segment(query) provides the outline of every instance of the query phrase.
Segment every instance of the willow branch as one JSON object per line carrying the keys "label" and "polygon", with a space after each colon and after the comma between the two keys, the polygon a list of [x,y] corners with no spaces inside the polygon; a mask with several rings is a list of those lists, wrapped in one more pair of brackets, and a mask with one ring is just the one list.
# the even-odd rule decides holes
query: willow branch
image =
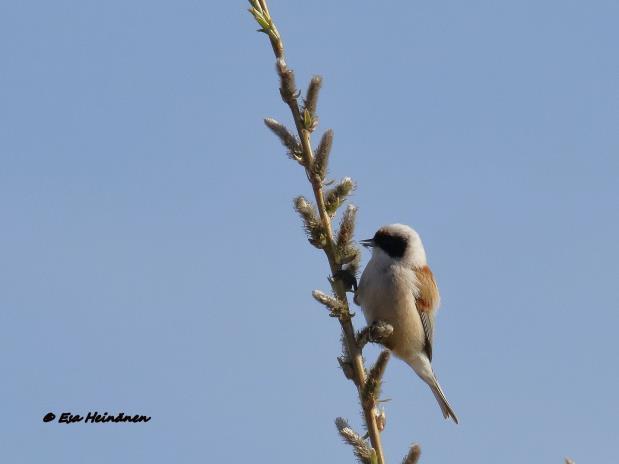
{"label": "willow branch", "polygon": [[[260,31],[268,35],[277,61],[277,68],[281,83],[280,91],[282,98],[290,109],[301,145],[301,161],[311,185],[320,221],[321,231],[324,235],[324,243],[320,244],[328,260],[332,276],[342,270],[342,265],[338,257],[331,218],[326,206],[323,188],[323,179],[312,169],[315,158],[311,143],[311,134],[316,125],[315,115],[310,111],[315,105],[315,97],[308,97],[310,108],[300,108],[298,100],[299,94],[294,87],[294,77],[292,71],[286,65],[282,39],[272,19],[265,0],[249,0],[251,5],[250,11],[261,27]],[[373,408],[367,406],[368,402],[363,400],[363,393],[366,383],[366,373],[361,349],[357,343],[353,326],[345,287],[340,279],[332,279],[331,284],[333,292],[342,305],[338,318],[341,326],[347,356],[352,368],[352,379],[357,387],[359,399],[363,407],[363,413],[371,445],[375,452],[377,464],[385,464],[380,434]]]}

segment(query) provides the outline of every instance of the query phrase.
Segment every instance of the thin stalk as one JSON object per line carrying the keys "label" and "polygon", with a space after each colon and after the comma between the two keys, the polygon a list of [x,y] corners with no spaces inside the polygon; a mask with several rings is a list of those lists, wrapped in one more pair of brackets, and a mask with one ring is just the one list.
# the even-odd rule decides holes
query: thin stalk
{"label": "thin stalk", "polygon": [[[310,141],[310,133],[303,127],[297,101],[286,101],[291,109],[302,145],[306,169],[313,191],[320,217],[326,236],[326,244],[324,251],[328,259],[332,276],[341,269],[335,259],[336,253],[330,216],[326,213],[323,191],[321,182],[312,176],[307,167],[312,165],[313,159],[313,151]],[[339,319],[342,329],[349,356],[353,365],[354,381],[357,387],[361,404],[363,404],[362,390],[366,380],[366,374],[361,351],[357,345],[354,328],[350,319]],[[372,408],[363,407],[367,429],[372,446],[376,452],[379,464],[384,464],[384,456],[380,434]],[[334,280],[332,284],[333,289],[339,299],[346,302],[347,310],[349,310],[347,296],[342,283],[338,280]]]}
{"label": "thin stalk", "polygon": [[[313,175],[311,170],[314,159],[314,155],[311,143],[311,132],[305,128],[296,95],[282,95],[291,111],[302,147],[302,156],[306,174],[311,184],[320,218],[326,238],[326,244],[323,249],[327,257],[332,275],[341,270],[336,258],[337,254],[333,231],[330,217],[326,209],[321,179]],[[363,390],[366,380],[366,372],[362,356],[362,351],[357,343],[354,329],[350,318],[342,317],[339,318],[349,358],[352,364],[354,376],[353,380],[357,387],[360,402],[362,406],[367,429],[371,444],[376,454],[378,464],[385,464],[384,456],[380,434],[373,408],[368,405],[364,405],[363,396]],[[279,33],[270,15],[266,0],[250,0],[254,11],[250,10],[263,27],[262,32],[267,33],[277,60],[284,60],[284,47]],[[332,279],[332,288],[338,298],[345,303],[346,312],[350,314],[346,291],[340,280]]]}

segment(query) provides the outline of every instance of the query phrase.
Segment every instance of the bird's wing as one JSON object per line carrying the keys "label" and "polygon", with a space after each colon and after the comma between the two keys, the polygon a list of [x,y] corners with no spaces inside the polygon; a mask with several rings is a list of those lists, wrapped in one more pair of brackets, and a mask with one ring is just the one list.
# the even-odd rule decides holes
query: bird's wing
{"label": "bird's wing", "polygon": [[432,273],[428,266],[423,267],[415,270],[417,281],[417,293],[415,296],[416,307],[421,320],[425,336],[425,342],[424,349],[430,361],[432,360],[433,332],[434,330],[434,312],[437,308],[439,304],[439,294],[437,286]]}
{"label": "bird's wing", "polygon": [[418,310],[421,320],[425,335],[425,340],[424,351],[428,357],[429,361],[432,361],[432,351],[433,329],[433,319],[430,313],[422,311],[418,307]]}

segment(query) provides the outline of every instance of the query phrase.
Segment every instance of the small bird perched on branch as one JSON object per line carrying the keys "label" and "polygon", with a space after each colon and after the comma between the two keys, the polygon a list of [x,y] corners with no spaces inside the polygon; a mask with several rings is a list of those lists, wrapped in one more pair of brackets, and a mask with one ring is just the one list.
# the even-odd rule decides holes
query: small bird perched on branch
{"label": "small bird perched on branch", "polygon": [[445,418],[450,418],[458,424],[457,417],[448,402],[435,376],[431,366],[433,339],[434,318],[440,302],[440,295],[432,273],[427,263],[425,250],[418,233],[410,227],[402,224],[394,224],[381,227],[371,239],[361,241],[361,244],[372,249],[372,256],[363,273],[354,300],[362,309],[368,326],[382,320],[393,326],[393,334],[382,343],[398,357],[410,365],[421,379],[428,384],[437,400]]}

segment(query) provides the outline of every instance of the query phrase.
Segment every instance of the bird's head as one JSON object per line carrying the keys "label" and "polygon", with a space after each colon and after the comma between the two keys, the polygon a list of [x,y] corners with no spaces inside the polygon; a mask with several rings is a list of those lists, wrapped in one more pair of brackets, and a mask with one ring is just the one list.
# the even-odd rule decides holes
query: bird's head
{"label": "bird's head", "polygon": [[427,264],[425,251],[419,235],[416,231],[407,225],[399,224],[390,224],[382,227],[377,231],[372,239],[362,240],[360,243],[364,246],[372,249],[373,257],[379,253],[384,254],[394,260],[400,261],[404,264],[409,264],[414,267],[422,267]]}

